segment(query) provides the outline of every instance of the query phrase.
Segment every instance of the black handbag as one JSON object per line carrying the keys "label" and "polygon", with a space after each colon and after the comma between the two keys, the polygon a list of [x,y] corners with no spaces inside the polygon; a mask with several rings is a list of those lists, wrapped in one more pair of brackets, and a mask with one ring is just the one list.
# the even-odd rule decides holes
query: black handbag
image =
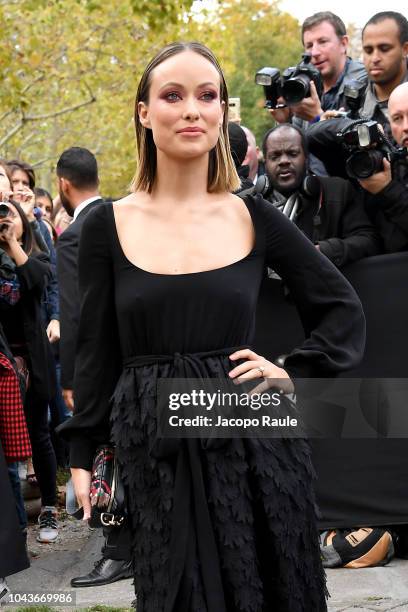
{"label": "black handbag", "polygon": [[117,460],[115,456],[115,450],[113,446],[104,445],[97,448],[93,463],[92,469],[90,490],[91,508],[91,517],[88,522],[91,528],[107,527],[109,526],[113,527],[122,525],[126,517],[125,491],[119,475]]}

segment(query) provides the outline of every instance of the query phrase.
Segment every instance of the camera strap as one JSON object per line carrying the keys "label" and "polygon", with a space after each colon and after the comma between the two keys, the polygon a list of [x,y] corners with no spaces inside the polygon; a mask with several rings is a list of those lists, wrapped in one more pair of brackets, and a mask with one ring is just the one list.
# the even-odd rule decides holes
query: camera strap
{"label": "camera strap", "polygon": [[323,190],[320,184],[320,192],[318,200],[317,209],[313,217],[313,221],[312,240],[313,244],[317,244],[319,240],[321,220],[320,213],[323,201]]}

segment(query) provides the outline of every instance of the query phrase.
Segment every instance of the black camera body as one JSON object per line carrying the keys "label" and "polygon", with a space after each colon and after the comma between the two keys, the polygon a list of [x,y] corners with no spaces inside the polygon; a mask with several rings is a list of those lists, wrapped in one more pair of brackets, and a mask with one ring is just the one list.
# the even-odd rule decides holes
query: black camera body
{"label": "black camera body", "polygon": [[302,60],[297,66],[287,68],[282,75],[281,94],[285,99],[289,106],[300,103],[305,98],[310,96],[310,82],[314,81],[319,98],[323,95],[323,84],[321,75],[319,71],[311,62],[311,55],[305,52],[302,56]]}
{"label": "black camera body", "polygon": [[0,232],[7,228],[7,224],[3,224],[2,225],[1,220],[4,219],[9,216],[10,212],[10,208],[7,202],[0,202],[0,228]]}
{"label": "black camera body", "polygon": [[275,108],[279,107],[277,101],[280,96],[284,97],[287,106],[298,104],[305,98],[310,96],[310,82],[314,81],[320,99],[323,92],[323,84],[321,75],[318,69],[311,64],[311,55],[307,53],[303,53],[301,62],[295,66],[289,67],[280,76],[280,72],[278,68],[265,67],[258,71],[255,77],[255,82],[264,87],[265,97],[266,101],[265,108]]}
{"label": "black camera body", "polygon": [[348,176],[353,179],[365,179],[383,170],[383,160],[387,159],[392,165],[399,161],[407,160],[407,148],[395,147],[380,128],[379,124],[375,121],[371,120],[360,119],[352,122],[340,131],[337,135],[343,145],[350,153],[346,163],[346,171]]}

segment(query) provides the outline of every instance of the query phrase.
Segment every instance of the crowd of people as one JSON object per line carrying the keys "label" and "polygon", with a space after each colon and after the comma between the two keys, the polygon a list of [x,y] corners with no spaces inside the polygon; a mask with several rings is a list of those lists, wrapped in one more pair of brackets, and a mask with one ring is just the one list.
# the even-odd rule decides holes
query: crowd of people
{"label": "crowd of people", "polygon": [[[278,380],[280,391],[290,392],[292,378],[334,376],[355,366],[364,352],[364,316],[358,297],[339,270],[365,257],[408,251],[408,156],[408,74],[408,21],[403,15],[389,11],[372,16],[362,31],[363,64],[347,55],[348,36],[342,20],[331,12],[316,13],[302,24],[302,43],[323,80],[321,97],[312,79],[309,92],[299,103],[288,105],[283,95],[271,110],[271,125],[258,148],[253,132],[238,123],[228,123],[228,94],[222,71],[210,50],[196,42],[167,45],[149,64],[140,82],[136,100],[135,122],[139,159],[131,195],[111,204],[100,196],[97,161],[91,151],[75,145],[62,153],[56,165],[57,197],[37,185],[34,169],[24,160],[0,160],[0,477],[5,486],[9,529],[0,528],[0,544],[16,553],[0,560],[0,598],[8,591],[4,577],[27,567],[27,518],[20,486],[21,463],[26,464],[28,486],[38,486],[42,498],[37,541],[52,544],[58,537],[56,466],[71,466],[74,486],[86,519],[91,517],[90,472],[97,445],[113,441],[127,495],[128,519],[119,527],[104,527],[105,543],[99,559],[87,575],[71,578],[73,587],[98,586],[134,575],[138,612],[236,612],[326,610],[325,590],[316,523],[309,450],[305,440],[226,440],[216,446],[195,440],[174,440],[166,445],[156,438],[156,416],[150,400],[158,378],[223,377]],[[251,350],[256,301],[262,276],[279,274],[293,297],[308,336],[279,366]],[[359,152],[377,151],[380,161],[369,176],[350,176],[348,159],[352,152],[338,135],[372,121],[378,141],[373,146],[355,145]],[[364,85],[359,112],[347,117],[347,86]]]}

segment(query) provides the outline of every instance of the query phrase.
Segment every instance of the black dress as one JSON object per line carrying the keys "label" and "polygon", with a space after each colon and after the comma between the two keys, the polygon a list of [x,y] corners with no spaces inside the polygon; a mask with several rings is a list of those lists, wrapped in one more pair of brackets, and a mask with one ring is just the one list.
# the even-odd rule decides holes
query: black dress
{"label": "black dress", "polygon": [[151,273],[138,268],[126,258],[119,243],[111,204],[96,207],[85,220],[80,244],[79,269],[82,304],[74,389],[76,414],[61,427],[61,433],[71,440],[71,466],[90,469],[95,445],[107,441],[111,430],[127,491],[133,537],[135,588],[138,599],[137,612],[318,612],[326,609],[324,572],[321,567],[316,527],[309,446],[304,440],[239,439],[217,440],[210,445],[198,440],[160,440],[156,435],[156,382],[159,377],[226,377],[231,368],[229,357],[234,348],[251,345],[259,286],[267,262],[285,279],[298,306],[308,338],[285,362],[291,376],[324,376],[349,368],[359,360],[364,346],[364,318],[358,298],[345,279],[280,212],[260,198],[248,197],[245,201],[254,223],[256,238],[254,248],[245,258],[218,269],[189,274],[171,275]]}

